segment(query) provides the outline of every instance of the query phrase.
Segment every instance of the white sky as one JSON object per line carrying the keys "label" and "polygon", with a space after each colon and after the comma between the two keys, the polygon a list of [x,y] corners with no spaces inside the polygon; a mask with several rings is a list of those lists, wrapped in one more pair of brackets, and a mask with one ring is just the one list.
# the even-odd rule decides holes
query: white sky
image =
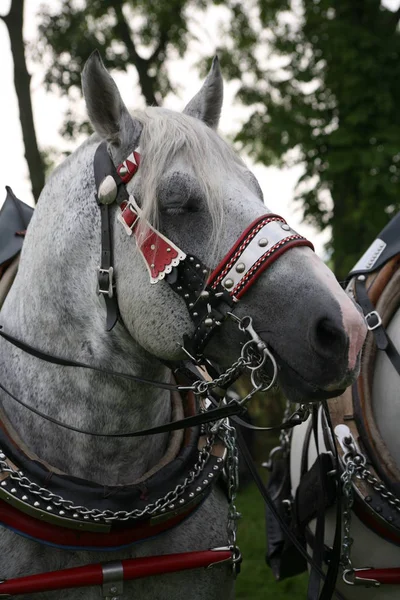
{"label": "white sky", "polygon": [[[0,113],[0,205],[5,197],[4,185],[10,185],[17,197],[29,203],[33,202],[25,158],[16,96],[13,81],[13,67],[7,28],[0,20],[0,78],[1,82]],[[263,190],[266,204],[270,210],[279,214],[288,220],[293,227],[313,241],[320,255],[329,233],[318,234],[313,228],[301,223],[301,214],[297,205],[292,202],[296,182],[302,171],[300,166],[289,169],[266,168],[261,165],[253,165],[250,160],[243,156],[257,177]],[[28,67],[32,76],[31,87],[36,132],[40,148],[50,146],[63,150],[67,145],[58,134],[67,102],[61,97],[45,91],[42,81],[43,77],[43,70],[39,64],[28,61]],[[176,110],[181,110],[199,88],[201,84],[194,65],[198,57],[196,53],[207,48],[207,53],[211,55],[218,46],[218,37],[215,25],[215,13],[212,13],[199,41],[192,44],[191,51],[185,61],[178,60],[171,65],[171,76],[179,91],[177,97],[170,95],[163,105]],[[235,83],[225,85],[225,97],[220,129],[223,134],[230,134],[237,130],[237,126],[246,113],[234,103],[234,94],[237,88]],[[126,104],[132,109],[143,105],[143,100],[134,83],[137,79],[135,71],[132,67],[128,75],[117,75],[116,80]],[[37,35],[36,12],[39,7],[37,0],[25,0],[24,40],[33,43]],[[400,0],[387,0],[383,3],[394,11],[400,6]],[[2,15],[7,13],[10,0],[2,0],[0,8]]]}

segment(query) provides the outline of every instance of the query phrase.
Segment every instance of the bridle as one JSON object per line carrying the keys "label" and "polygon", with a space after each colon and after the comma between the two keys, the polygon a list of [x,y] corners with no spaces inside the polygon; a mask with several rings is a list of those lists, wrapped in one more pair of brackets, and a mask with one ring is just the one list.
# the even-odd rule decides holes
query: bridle
{"label": "bridle", "polygon": [[133,195],[129,194],[125,186],[135,175],[140,166],[140,150],[138,146],[116,169],[107,150],[107,146],[104,141],[97,149],[94,158],[94,168],[97,191],[97,200],[102,216],[102,262],[99,269],[98,290],[105,298],[107,305],[107,330],[114,326],[118,315],[114,270],[112,263],[111,228],[108,207],[115,202],[119,205],[118,221],[122,224],[128,236],[134,237],[149,274],[150,284],[155,284],[164,279],[185,302],[195,329],[193,335],[184,339],[184,349],[195,362],[204,359],[202,353],[206,345],[224,321],[232,315],[235,305],[251,287],[262,273],[280,256],[292,247],[307,246],[313,249],[313,245],[302,236],[293,231],[283,218],[274,214],[265,214],[255,219],[246,229],[209,276],[210,269],[195,256],[185,252],[146,221]]}

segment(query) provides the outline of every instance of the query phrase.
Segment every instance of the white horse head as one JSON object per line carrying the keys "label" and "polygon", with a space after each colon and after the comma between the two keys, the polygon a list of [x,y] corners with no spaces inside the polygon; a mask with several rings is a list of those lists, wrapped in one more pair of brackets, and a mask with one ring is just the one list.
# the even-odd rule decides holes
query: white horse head
{"label": "white horse head", "polygon": [[[217,59],[200,91],[180,115],[157,107],[130,116],[116,87],[96,53],[87,62],[83,75],[83,88],[90,118],[97,133],[109,142],[109,150],[115,164],[119,164],[140,143],[141,161],[139,171],[128,185],[128,191],[134,195],[144,214],[165,235],[186,252],[197,256],[212,270],[250,223],[267,212],[259,185],[250,171],[216,132],[222,103],[222,80]],[[351,383],[358,371],[359,357],[365,334],[365,327],[361,316],[328,269],[309,248],[295,248],[284,254],[263,274],[237,307],[238,316],[251,315],[255,327],[277,358],[280,368],[280,383],[291,399],[321,398],[333,395]],[[120,227],[115,226],[115,255],[119,306],[124,324],[133,338],[153,356],[170,360],[179,358],[183,335],[191,335],[193,326],[184,302],[163,282],[150,286],[145,266],[135,246]],[[238,331],[229,323],[225,323],[206,349],[207,355],[225,367],[238,357],[240,340]]]}

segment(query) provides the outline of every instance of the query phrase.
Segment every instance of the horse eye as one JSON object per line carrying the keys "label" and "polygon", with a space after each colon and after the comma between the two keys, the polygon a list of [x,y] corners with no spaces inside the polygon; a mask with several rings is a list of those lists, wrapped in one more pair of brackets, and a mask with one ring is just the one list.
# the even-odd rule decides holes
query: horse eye
{"label": "horse eye", "polygon": [[180,174],[174,173],[160,186],[158,195],[160,212],[166,214],[181,214],[197,212],[200,210],[202,202],[198,184],[194,179],[187,177],[182,177]]}

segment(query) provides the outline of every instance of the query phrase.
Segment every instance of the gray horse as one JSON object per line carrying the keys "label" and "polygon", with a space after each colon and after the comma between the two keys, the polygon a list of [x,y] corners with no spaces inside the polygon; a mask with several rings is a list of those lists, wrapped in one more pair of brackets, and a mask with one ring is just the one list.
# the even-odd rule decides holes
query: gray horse
{"label": "gray horse", "polygon": [[[84,143],[52,174],[42,193],[25,240],[18,274],[1,312],[1,322],[7,331],[44,351],[121,372],[166,382],[170,381],[170,372],[163,362],[184,359],[181,347],[184,334],[192,335],[193,325],[184,302],[163,280],[151,286],[142,257],[117,220],[117,208],[111,208],[116,282],[121,319],[110,333],[105,332],[105,307],[96,290],[100,250],[100,214],[95,198],[93,159],[98,144],[105,139],[114,164],[118,165],[140,144],[141,164],[137,174],[127,186],[153,224],[179,247],[199,257],[206,266],[213,269],[250,223],[267,212],[257,180],[216,132],[222,104],[222,80],[217,59],[203,86],[181,114],[156,107],[130,115],[97,53],[88,60],[83,73],[83,87],[88,113],[96,133]],[[251,315],[256,330],[267,343],[279,363],[279,382],[293,401],[330,396],[349,385],[357,375],[365,328],[359,313],[330,272],[309,247],[290,249],[261,276],[236,309],[237,316]],[[170,422],[171,416],[170,392],[90,371],[53,365],[41,361],[1,340],[0,382],[26,403],[65,423],[101,432],[133,430]],[[168,444],[168,434],[128,439],[96,438],[63,429],[29,412],[1,392],[2,409],[30,452],[63,472],[105,485],[127,484],[139,478],[161,460]],[[115,559],[197,550],[226,545],[227,499],[217,485],[199,509],[184,523],[162,535],[116,552],[73,551],[45,546],[7,529],[0,530],[0,577],[9,578]],[[206,570],[187,571],[127,583],[123,597],[153,600],[233,598],[234,579],[229,564]],[[232,323],[225,323],[206,348],[206,355],[226,369],[238,358],[243,335]],[[38,594],[37,598],[94,599],[100,596],[96,588]]]}

